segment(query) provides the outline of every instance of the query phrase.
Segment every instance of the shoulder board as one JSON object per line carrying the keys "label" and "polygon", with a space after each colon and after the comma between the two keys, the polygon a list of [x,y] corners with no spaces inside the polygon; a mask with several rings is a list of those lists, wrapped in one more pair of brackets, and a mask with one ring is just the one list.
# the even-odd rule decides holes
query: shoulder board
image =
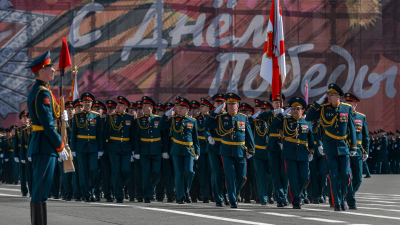
{"label": "shoulder board", "polygon": [[355,113],[356,113],[365,117],[365,115],[356,111]]}
{"label": "shoulder board", "polygon": [[347,105],[345,106],[353,107],[351,105],[347,103],[341,102],[342,105]]}
{"label": "shoulder board", "polygon": [[50,90],[44,86],[40,86],[41,89],[44,90]]}
{"label": "shoulder board", "polygon": [[92,113],[100,115],[100,113],[93,111],[89,112]]}
{"label": "shoulder board", "polygon": [[242,113],[237,113],[239,114],[247,117],[248,116]]}
{"label": "shoulder board", "polygon": [[161,117],[159,115],[155,115],[153,114],[154,117]]}
{"label": "shoulder board", "polygon": [[321,107],[332,105],[329,103],[325,103],[327,104],[322,104]]}

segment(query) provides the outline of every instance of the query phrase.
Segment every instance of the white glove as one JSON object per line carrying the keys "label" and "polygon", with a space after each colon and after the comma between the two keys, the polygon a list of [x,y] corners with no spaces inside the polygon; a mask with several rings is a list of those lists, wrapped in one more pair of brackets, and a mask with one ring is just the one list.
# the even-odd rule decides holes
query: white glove
{"label": "white glove", "polygon": [[222,109],[225,105],[225,103],[221,105],[214,110],[214,113],[220,113]]}
{"label": "white glove", "polygon": [[285,110],[282,114],[284,116],[289,113],[291,112],[291,108],[289,108]]}
{"label": "white glove", "polygon": [[67,123],[68,123],[68,115],[66,110],[64,110],[61,116],[63,120]]}
{"label": "white glove", "polygon": [[397,148],[397,144],[396,143],[395,148]]}
{"label": "white glove", "polygon": [[210,136],[208,138],[208,142],[212,145],[216,144],[215,143],[215,140]]}
{"label": "white glove", "polygon": [[356,155],[358,153],[355,151],[350,151],[350,156],[352,157]]}
{"label": "white glove", "polygon": [[0,158],[3,158],[4,156],[4,154],[0,154]]}
{"label": "white glove", "polygon": [[273,114],[276,115],[280,113],[283,113],[285,111],[281,108],[275,110],[274,109]]}
{"label": "white glove", "polygon": [[283,148],[283,144],[282,143],[278,143],[280,147],[281,151]]}
{"label": "white glove", "polygon": [[134,160],[133,154],[131,157],[131,162],[135,161]]}
{"label": "white glove", "polygon": [[369,156],[366,154],[364,154],[362,158],[363,161],[366,161],[367,160]]}
{"label": "white glove", "polygon": [[253,119],[257,118],[257,116],[262,112],[260,111],[259,111],[252,116]]}
{"label": "white glove", "polygon": [[68,159],[69,155],[65,149],[65,148],[60,152],[58,152],[59,156],[62,161],[64,161]]}
{"label": "white glove", "polygon": [[19,163],[19,158],[18,157],[14,157],[15,162]]}
{"label": "white glove", "polygon": [[323,151],[323,147],[321,145],[320,147],[319,145],[318,150],[321,155],[325,155]]}
{"label": "white glove", "polygon": [[100,159],[100,158],[103,154],[105,152],[98,152],[98,159]]}
{"label": "white glove", "polygon": [[62,162],[61,158],[58,158],[58,161],[61,162]]}
{"label": "white glove", "polygon": [[31,162],[32,160],[32,158],[30,157],[28,157],[28,161]]}
{"label": "white glove", "polygon": [[165,153],[162,153],[162,158],[167,159],[169,159],[169,155],[166,151]]}
{"label": "white glove", "polygon": [[311,162],[313,159],[313,154],[309,154],[308,157],[309,162]]}
{"label": "white glove", "polygon": [[27,162],[24,160],[20,160],[21,162],[25,164]]}
{"label": "white glove", "polygon": [[246,158],[249,159],[253,156],[254,155],[252,155],[248,153],[247,154]]}
{"label": "white glove", "polygon": [[134,156],[135,155],[133,150],[132,152],[132,156]]}
{"label": "white glove", "polygon": [[377,147],[377,150],[380,150],[380,147]]}
{"label": "white glove", "polygon": [[320,105],[324,102],[324,98],[325,99],[327,94],[325,94],[317,101],[315,102],[318,103]]}
{"label": "white glove", "polygon": [[195,158],[196,162],[199,158],[199,155],[196,155]]}
{"label": "white glove", "polygon": [[170,109],[165,113],[166,116],[169,117],[172,113],[174,109],[174,107]]}
{"label": "white glove", "polygon": [[3,160],[6,162],[8,162],[10,160],[7,158]]}
{"label": "white glove", "polygon": [[135,159],[139,160],[140,158],[140,154],[135,154],[134,157]]}
{"label": "white glove", "polygon": [[76,157],[76,152],[72,152],[72,156],[75,157]]}

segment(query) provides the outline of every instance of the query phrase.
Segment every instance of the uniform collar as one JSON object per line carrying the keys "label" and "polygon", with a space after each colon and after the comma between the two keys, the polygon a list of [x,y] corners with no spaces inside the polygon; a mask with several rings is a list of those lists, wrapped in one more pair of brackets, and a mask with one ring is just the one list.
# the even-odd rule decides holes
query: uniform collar
{"label": "uniform collar", "polygon": [[229,115],[232,115],[230,116],[234,117],[238,114],[236,113],[229,113]]}
{"label": "uniform collar", "polygon": [[330,104],[336,108],[339,108],[341,104],[341,102],[340,102],[336,105],[335,105],[332,103]]}
{"label": "uniform collar", "polygon": [[51,86],[47,83],[41,80],[37,79],[36,82],[38,84],[41,86],[43,86],[49,89],[50,87]]}
{"label": "uniform collar", "polygon": [[292,115],[292,118],[298,121],[299,120],[303,117],[301,117],[297,118]]}

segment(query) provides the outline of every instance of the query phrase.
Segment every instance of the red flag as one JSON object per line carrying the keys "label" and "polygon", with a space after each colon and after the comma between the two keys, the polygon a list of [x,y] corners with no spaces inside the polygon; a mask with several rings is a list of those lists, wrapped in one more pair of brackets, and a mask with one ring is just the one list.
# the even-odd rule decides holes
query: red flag
{"label": "red flag", "polygon": [[59,70],[64,69],[67,67],[72,65],[71,62],[70,56],[67,43],[65,38],[63,36],[62,41],[62,48],[60,53],[59,66]]}

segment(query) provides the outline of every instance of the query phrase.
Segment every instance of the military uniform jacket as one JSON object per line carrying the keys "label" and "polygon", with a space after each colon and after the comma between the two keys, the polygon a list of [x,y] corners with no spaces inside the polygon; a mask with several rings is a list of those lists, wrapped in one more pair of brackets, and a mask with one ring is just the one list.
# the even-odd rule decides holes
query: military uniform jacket
{"label": "military uniform jacket", "polygon": [[[350,155],[349,148],[353,151],[357,151],[356,138],[356,134],[353,116],[352,108],[349,104],[341,102],[336,107],[329,103],[321,105],[315,102],[309,110],[306,116],[306,121],[310,121],[317,120],[321,119],[321,125],[324,130],[323,141],[324,153],[330,155]],[[348,142],[353,143],[348,147]]]}
{"label": "military uniform jacket", "polygon": [[[221,138],[220,134],[218,130],[218,127],[211,129],[205,126],[204,127],[204,135],[208,143],[208,137],[211,136],[214,140],[215,141],[214,145],[208,144],[206,150],[207,153],[220,154]],[[204,123],[206,124],[210,117],[211,116],[207,115]],[[226,114],[225,111],[224,113],[220,113],[219,115],[223,115]],[[215,119],[211,118],[212,121]]]}
{"label": "military uniform jacket", "polygon": [[282,114],[278,114],[274,119],[271,124],[271,129],[272,127],[283,130],[283,139],[282,158],[297,161],[308,161],[308,155],[314,153],[314,141],[312,131],[312,126],[311,122],[306,121],[303,116],[297,119],[288,114],[285,118]]}
{"label": "military uniform jacket", "polygon": [[36,82],[29,93],[27,104],[32,123],[32,140],[30,143],[28,150],[28,157],[29,157],[35,154],[48,154],[54,156],[58,156],[57,152],[61,152],[64,148],[64,144],[61,138],[56,129],[56,124],[55,120],[59,113],[58,114],[59,109],[55,99],[49,88],[48,84],[40,80],[36,80]]}
{"label": "military uniform jacket", "polygon": [[22,135],[23,129],[27,126],[25,125],[20,126],[22,127],[15,128],[15,134],[13,138],[13,145],[14,153],[14,157],[16,157],[20,158],[20,150],[21,146],[20,142]]}
{"label": "military uniform jacket", "polygon": [[[356,132],[357,146],[357,155],[355,156],[361,156],[364,154],[370,154],[368,153],[369,145],[369,140],[367,122],[366,117],[365,115],[358,112],[354,112],[353,114],[353,118],[355,123]],[[351,140],[348,140],[351,145]]]}
{"label": "military uniform jacket", "polygon": [[204,126],[206,118],[205,115],[201,114],[200,114],[193,119],[196,119],[197,125],[198,136],[200,148],[200,154],[208,154],[207,151],[207,144],[208,140],[206,138],[206,132],[207,132]]}
{"label": "military uniform jacket", "polygon": [[398,136],[395,140],[395,144],[394,148],[395,154],[393,154],[397,157],[399,157],[400,155],[400,136]]}
{"label": "military uniform jacket", "polygon": [[13,137],[9,137],[11,138],[6,138],[5,141],[5,149],[4,158],[8,158],[8,160],[11,156],[11,154],[14,150],[13,149]]}
{"label": "military uniform jacket", "polygon": [[210,118],[207,119],[205,124],[206,128],[212,129],[217,128],[221,136],[221,140],[220,155],[224,156],[239,157],[246,157],[246,153],[253,155],[255,152],[255,146],[250,124],[248,117],[245,115],[240,113],[232,114],[228,113],[224,114],[217,114],[213,112],[210,114]]}
{"label": "military uniform jacket", "polygon": [[269,110],[260,114],[259,114],[258,118],[266,122],[269,126],[268,141],[267,147],[267,151],[276,152],[281,152],[281,150],[279,144],[280,143],[281,143],[283,137],[282,130],[277,127],[273,127],[269,125],[271,124],[273,120],[273,119],[277,117],[277,115],[273,115],[273,111]]}
{"label": "military uniform jacket", "polygon": [[68,126],[66,130],[67,132],[68,145],[71,145],[71,138],[72,130],[73,118],[72,118],[68,120]]}
{"label": "military uniform jacket", "polygon": [[154,115],[143,115],[135,120],[134,127],[135,125],[134,132],[134,148],[135,154],[146,155],[161,155],[161,153],[166,152],[167,149],[162,147],[165,142],[164,138],[168,138],[163,131],[158,128],[161,118],[160,116]]}
{"label": "military uniform jacket", "polygon": [[387,152],[388,140],[386,135],[382,135],[384,136],[380,137],[379,141],[379,145],[380,149],[378,150],[380,154],[387,154]]}
{"label": "military uniform jacket", "polygon": [[82,112],[75,114],[73,120],[71,134],[71,150],[74,152],[84,153],[103,152],[103,133],[101,125],[100,116],[97,112],[91,111],[90,112],[82,111]]}
{"label": "military uniform jacket", "polygon": [[267,148],[268,138],[268,128],[267,123],[263,121],[258,118],[254,119],[251,117],[249,117],[249,121],[251,125],[252,133],[254,138],[255,148],[255,152],[254,157],[258,158],[262,160],[268,160],[268,156],[266,148]]}
{"label": "military uniform jacket", "polygon": [[121,153],[126,152],[130,152],[134,151],[134,143],[135,121],[134,116],[126,113],[120,113],[116,112],[108,115],[104,128],[104,145],[106,145],[106,152],[116,152]]}
{"label": "military uniform jacket", "polygon": [[27,157],[28,145],[29,137],[31,133],[31,127],[26,125],[22,131],[22,132],[20,140],[20,152],[18,157],[20,157],[20,160],[27,160],[28,156]]}
{"label": "military uniform jacket", "polygon": [[314,141],[314,153],[313,157],[316,158],[324,157],[319,153],[318,148],[320,146],[322,146],[322,136],[323,132],[321,127],[320,125],[320,121],[318,120],[313,120],[315,121],[311,121],[313,137]]}
{"label": "military uniform jacket", "polygon": [[0,154],[1,154],[5,155],[4,154],[3,148],[4,150],[5,137],[1,135],[0,136]]}
{"label": "military uniform jacket", "polygon": [[172,136],[171,137],[172,143],[171,154],[174,155],[181,156],[196,155],[200,155],[200,148],[198,136],[198,132],[196,120],[187,116],[174,116],[168,117],[165,115],[162,116],[159,126],[159,129],[163,130],[167,130],[171,128],[171,132]]}

